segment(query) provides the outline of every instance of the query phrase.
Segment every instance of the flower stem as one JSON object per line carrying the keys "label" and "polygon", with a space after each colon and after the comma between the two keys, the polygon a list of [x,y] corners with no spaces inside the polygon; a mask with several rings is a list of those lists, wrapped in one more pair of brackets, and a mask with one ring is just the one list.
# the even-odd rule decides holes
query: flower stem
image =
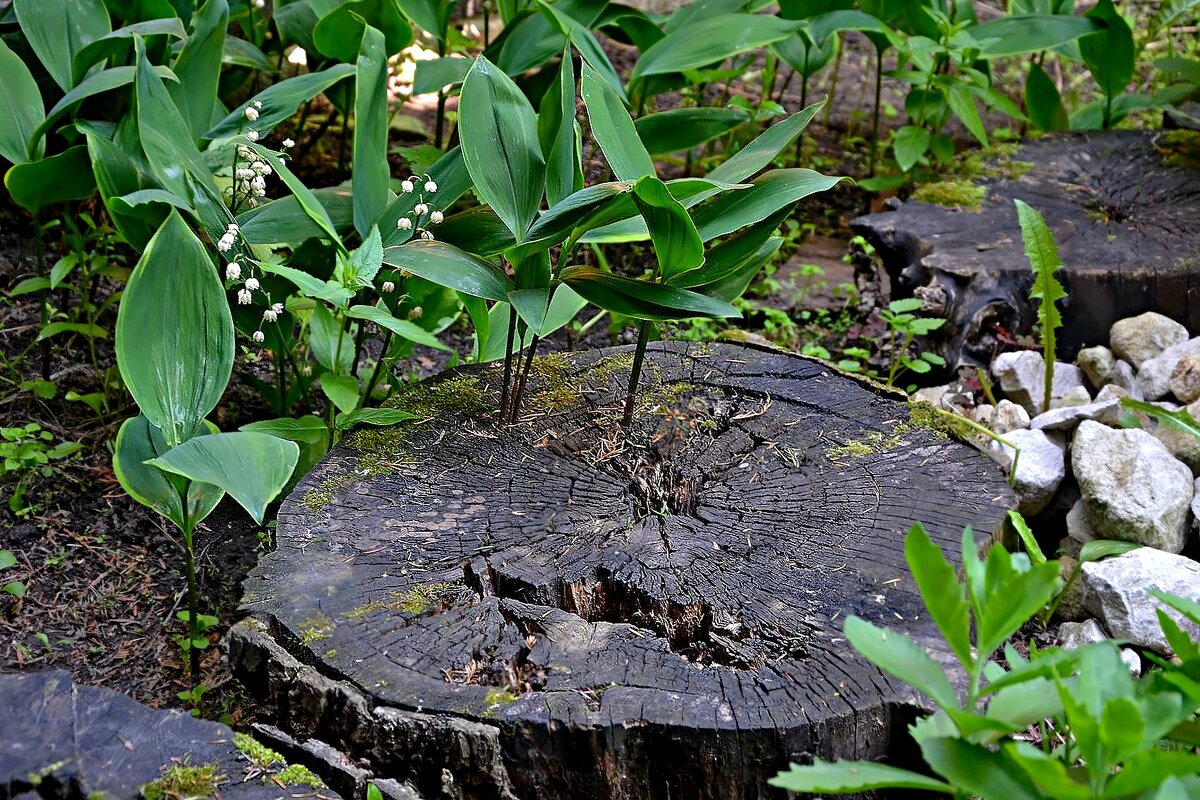
{"label": "flower stem", "polygon": [[638,335],[633,364],[632,364],[622,423],[623,427],[628,428],[632,422],[636,394],[639,382],[640,374],[649,337],[651,322],[644,320],[639,324]]}

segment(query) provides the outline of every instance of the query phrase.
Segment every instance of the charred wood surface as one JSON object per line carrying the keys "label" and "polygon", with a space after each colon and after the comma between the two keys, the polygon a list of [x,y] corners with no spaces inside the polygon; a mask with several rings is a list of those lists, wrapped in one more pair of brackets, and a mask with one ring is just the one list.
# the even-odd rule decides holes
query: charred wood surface
{"label": "charred wood surface", "polygon": [[993,159],[989,168],[995,175],[975,181],[986,193],[978,212],[914,201],[904,203],[898,210],[864,216],[851,225],[878,249],[899,297],[915,294],[925,300],[927,312],[948,319],[932,341],[951,365],[985,365],[1016,334],[1030,333],[1036,321],[1028,296],[1033,279],[1024,252],[1013,200],[1019,197],[1041,212],[1055,235],[1066,267],[1058,274],[1069,293],[1058,343],[1060,358],[1070,359],[1083,346],[1107,343],[1111,323],[1152,309],[1200,331],[1200,170],[1188,166],[1162,132],[1124,131],[1050,135],[1023,144],[1014,155]]}
{"label": "charred wood surface", "polygon": [[656,344],[647,353],[636,421],[628,433],[618,425],[632,352],[627,348],[535,358],[522,422],[500,429],[491,422],[502,374],[499,366],[470,367],[414,387],[394,404],[420,410],[424,420],[350,434],[297,488],[278,514],[277,547],[247,579],[244,607],[252,616],[234,630],[231,660],[289,735],[325,740],[368,760],[376,775],[408,782],[430,798],[750,798],[783,796],[765,782],[790,760],[809,756],[878,757],[895,751],[918,702],[913,693],[857,657],[840,632],[849,613],[903,630],[944,658],[903,560],[902,535],[917,520],[952,553],[966,525],[984,535],[998,528],[1013,499],[992,460],[911,418],[908,405],[805,357],[734,345]]}

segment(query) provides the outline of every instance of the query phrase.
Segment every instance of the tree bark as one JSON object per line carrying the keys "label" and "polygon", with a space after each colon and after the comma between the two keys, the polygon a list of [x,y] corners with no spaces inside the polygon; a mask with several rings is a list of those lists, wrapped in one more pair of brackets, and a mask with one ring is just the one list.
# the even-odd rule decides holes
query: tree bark
{"label": "tree bark", "polygon": [[1036,327],[1035,310],[1028,297],[1033,278],[1024,252],[1013,200],[1019,197],[1041,212],[1055,235],[1065,267],[1058,276],[1070,294],[1063,309],[1064,327],[1058,337],[1058,358],[1071,359],[1081,347],[1107,343],[1113,322],[1154,309],[1198,331],[1200,322],[1200,170],[1188,166],[1162,132],[1122,131],[1049,135],[1024,143],[1014,156],[991,159],[990,176],[974,181],[987,191],[978,212],[914,201],[906,202],[897,210],[854,219],[851,226],[877,249],[892,280],[895,297],[918,296],[925,300],[926,312],[949,320],[929,341],[951,366],[984,366],[1017,335],[1030,334]]}
{"label": "tree bark", "polygon": [[853,653],[840,631],[849,613],[903,630],[941,658],[949,658],[920,603],[903,558],[903,533],[917,520],[952,554],[968,524],[982,537],[998,529],[1013,499],[998,468],[985,455],[909,418],[909,406],[818,361],[757,347],[663,343],[649,346],[633,427],[620,426],[632,348],[543,356],[534,361],[523,420],[500,429],[493,420],[502,378],[499,366],[465,367],[393,400],[426,416],[425,421],[349,435],[298,487],[279,513],[278,546],[247,579],[244,607],[253,616],[234,630],[231,661],[281,727],[296,738],[315,736],[369,760],[378,776],[408,781],[427,796],[483,798],[782,798],[765,782],[792,759],[895,755],[920,699]]}

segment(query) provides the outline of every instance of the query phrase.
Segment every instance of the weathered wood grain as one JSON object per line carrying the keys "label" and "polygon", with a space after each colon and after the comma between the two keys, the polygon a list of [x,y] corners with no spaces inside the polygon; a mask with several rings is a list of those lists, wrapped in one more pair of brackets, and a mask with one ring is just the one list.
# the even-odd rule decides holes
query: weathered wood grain
{"label": "weathered wood grain", "polygon": [[[1111,323],[1152,309],[1200,331],[1200,169],[1168,165],[1174,150],[1159,131],[1116,131],[1049,135],[1023,144],[1015,155],[994,164],[1000,174],[977,181],[987,192],[978,213],[910,200],[897,210],[854,219],[851,226],[876,247],[891,278],[895,296],[922,296],[928,312],[949,320],[931,340],[950,364],[987,365],[1010,334],[1030,333],[1036,319],[1028,297],[1032,280],[1012,199],[1022,199],[1041,212],[1056,237],[1065,266],[1059,276],[1069,293],[1058,343],[1059,358],[1071,359],[1080,347],[1107,343]],[[1015,170],[1009,161],[1024,162]]]}
{"label": "weathered wood grain", "polygon": [[253,617],[236,630],[231,660],[291,736],[316,736],[369,759],[377,775],[408,781],[427,796],[486,798],[751,798],[780,796],[764,782],[790,760],[807,756],[879,757],[894,749],[918,699],[855,655],[840,632],[849,613],[904,630],[942,656],[902,557],[902,534],[918,520],[953,553],[967,524],[984,534],[996,529],[1013,500],[997,467],[983,455],[909,419],[909,406],[814,360],[746,346],[675,344],[650,347],[636,423],[627,436],[617,423],[631,355],[629,347],[539,358],[530,381],[524,422],[498,430],[490,420],[500,378],[498,366],[467,368],[418,387],[396,404],[424,409],[428,420],[349,436],[305,479],[280,509],[277,545],[246,581],[244,607]]}

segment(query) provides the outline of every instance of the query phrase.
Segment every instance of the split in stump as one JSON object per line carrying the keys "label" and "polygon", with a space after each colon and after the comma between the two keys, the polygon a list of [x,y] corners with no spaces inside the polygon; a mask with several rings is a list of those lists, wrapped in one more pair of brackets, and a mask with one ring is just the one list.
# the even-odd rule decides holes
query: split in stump
{"label": "split in stump", "polygon": [[369,759],[376,775],[406,780],[429,796],[483,798],[739,798],[783,796],[765,782],[791,760],[809,756],[879,758],[903,743],[919,698],[857,656],[840,632],[850,613],[899,629],[949,659],[922,607],[903,557],[903,534],[917,520],[953,555],[966,525],[985,535],[998,529],[1013,498],[993,461],[938,431],[935,419],[815,360],[754,347],[669,343],[649,347],[635,424],[628,432],[618,425],[632,355],[630,347],[535,358],[522,422],[500,429],[492,423],[502,374],[498,365],[466,368],[413,387],[392,403],[421,413],[423,421],[352,433],[300,484],[278,514],[277,547],[247,579],[244,607],[253,616],[234,629],[231,661],[292,736],[315,736]]}
{"label": "split in stump", "polygon": [[[951,366],[986,364],[1014,335],[1031,332],[1037,319],[1029,298],[1033,278],[1024,251],[1013,199],[1022,199],[1042,213],[1057,240],[1065,268],[1057,274],[1069,293],[1058,338],[1058,357],[1072,358],[1080,347],[1107,342],[1113,322],[1154,309],[1197,331],[1200,327],[1200,135],[1186,131],[1171,132],[1121,131],[1048,135],[986,159],[979,178],[923,186],[924,195],[946,205],[912,200],[893,211],[861,217],[851,223],[880,253],[898,297],[914,294],[924,299],[926,313],[947,318],[947,323],[929,339]],[[977,202],[977,211],[955,204]]]}

